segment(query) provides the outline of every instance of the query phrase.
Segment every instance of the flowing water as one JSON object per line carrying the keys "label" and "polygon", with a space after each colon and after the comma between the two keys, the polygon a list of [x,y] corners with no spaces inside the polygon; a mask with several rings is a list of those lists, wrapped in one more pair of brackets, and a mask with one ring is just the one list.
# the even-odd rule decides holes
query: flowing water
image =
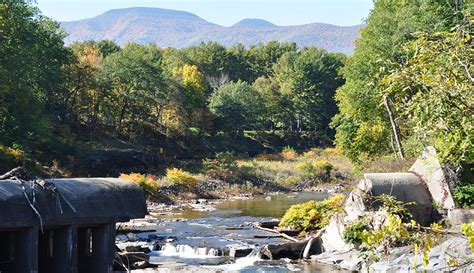
{"label": "flowing water", "polygon": [[[150,244],[150,248],[156,248],[151,253],[150,263],[159,265],[159,272],[263,272],[334,272],[333,270],[310,262],[305,263],[286,260],[271,261],[262,259],[259,255],[259,248],[267,244],[277,244],[289,242],[274,234],[256,229],[252,225],[257,222],[263,222],[274,221],[282,217],[285,212],[291,205],[311,200],[322,200],[328,197],[328,193],[314,192],[302,192],[300,193],[272,195],[247,199],[234,199],[222,201],[210,202],[211,206],[204,204],[193,205],[186,209],[181,208],[170,211],[156,211],[152,214],[157,218],[158,231],[138,234],[143,239],[155,238],[159,242],[157,247]],[[239,253],[238,258],[231,258],[229,253],[233,251]]]}

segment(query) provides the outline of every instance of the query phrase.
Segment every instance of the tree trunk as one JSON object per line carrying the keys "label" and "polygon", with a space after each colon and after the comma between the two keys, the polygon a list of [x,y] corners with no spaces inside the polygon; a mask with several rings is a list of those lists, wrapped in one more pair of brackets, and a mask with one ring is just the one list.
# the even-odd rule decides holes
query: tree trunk
{"label": "tree trunk", "polygon": [[400,136],[398,128],[394,119],[393,111],[392,110],[390,104],[390,102],[387,96],[384,96],[384,104],[388,113],[392,129],[393,134],[396,142],[400,158],[403,159],[405,158],[404,153],[404,151],[400,140]]}

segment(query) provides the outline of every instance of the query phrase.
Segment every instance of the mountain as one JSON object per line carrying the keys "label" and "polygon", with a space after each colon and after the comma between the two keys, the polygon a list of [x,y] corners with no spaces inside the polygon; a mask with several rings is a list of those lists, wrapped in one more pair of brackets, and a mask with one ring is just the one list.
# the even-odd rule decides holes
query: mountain
{"label": "mountain", "polygon": [[363,25],[344,27],[327,24],[317,23],[295,26],[277,26],[268,21],[257,19],[245,19],[230,27],[221,26],[207,21],[194,14],[188,12],[156,8],[137,8],[116,9],[108,11],[96,17],[82,20],[60,23],[69,35],[66,39],[66,43],[77,41],[109,39],[121,44],[128,42],[136,42],[142,44],[154,43],[161,47],[171,47],[180,48],[208,41],[215,41],[227,46],[239,43],[249,46],[261,42],[265,43],[269,41],[276,40],[283,42],[295,42],[301,47],[314,45],[335,52],[352,53],[354,46],[353,41],[358,35],[358,31]]}
{"label": "mountain", "polygon": [[272,23],[265,20],[248,18],[240,21],[232,26],[233,28],[240,27],[277,27]]}

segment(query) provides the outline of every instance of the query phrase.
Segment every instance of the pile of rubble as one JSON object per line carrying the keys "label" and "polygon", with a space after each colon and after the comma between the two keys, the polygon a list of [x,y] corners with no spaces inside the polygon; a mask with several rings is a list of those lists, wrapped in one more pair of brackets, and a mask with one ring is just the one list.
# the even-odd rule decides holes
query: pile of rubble
{"label": "pile of rubble", "polygon": [[[336,265],[341,268],[351,270],[358,270],[374,272],[398,272],[413,269],[416,259],[421,271],[423,264],[423,257],[415,254],[407,247],[396,248],[391,250],[390,256],[384,261],[368,264],[361,258],[361,254],[354,245],[346,242],[343,238],[344,231],[348,223],[365,216],[374,216],[376,210],[365,202],[367,196],[379,196],[383,194],[394,196],[402,202],[415,202],[409,208],[414,220],[425,226],[435,221],[445,218],[450,223],[453,234],[460,232],[460,225],[474,219],[474,210],[456,208],[444,171],[437,159],[435,148],[428,147],[407,173],[377,173],[365,174],[363,179],[349,195],[346,201],[343,212],[336,214],[318,239],[316,244],[320,250],[317,254],[312,256],[312,260],[323,263]],[[447,236],[446,241],[439,245],[432,248],[429,254],[430,262],[426,270],[432,271],[457,269],[463,272],[471,272],[474,268],[472,264],[453,268],[447,264],[447,257],[465,259],[472,255],[467,239],[459,236]]]}

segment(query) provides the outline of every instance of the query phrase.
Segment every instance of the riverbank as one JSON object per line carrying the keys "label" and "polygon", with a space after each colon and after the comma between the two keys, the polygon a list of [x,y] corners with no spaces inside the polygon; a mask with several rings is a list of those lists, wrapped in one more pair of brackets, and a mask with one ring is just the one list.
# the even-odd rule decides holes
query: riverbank
{"label": "riverbank", "polygon": [[[448,189],[446,179],[432,147],[428,147],[407,173],[368,173],[349,194],[342,204],[335,202],[338,196],[319,202],[312,201],[326,199],[333,191],[272,194],[239,197],[226,200],[211,200],[201,199],[188,204],[151,207],[150,216],[145,219],[132,221],[128,230],[118,229],[125,233],[121,238],[126,240],[153,241],[155,237],[148,237],[130,233],[134,227],[139,234],[160,232],[161,242],[153,244],[148,264],[167,267],[170,257],[178,265],[177,272],[184,272],[191,268],[198,267],[215,272],[283,272],[304,271],[303,260],[311,257],[312,265],[326,264],[343,270],[356,271],[384,272],[417,270],[422,271],[457,270],[464,273],[473,269],[472,254],[472,243],[474,226],[472,210],[463,210],[456,207],[450,192],[440,196],[441,189]],[[287,233],[285,218],[289,212],[293,222],[302,226],[304,233],[298,232],[290,234],[296,237],[283,236],[281,232]],[[312,268],[309,272],[326,272],[329,270]],[[284,210],[291,207],[282,219]],[[331,272],[339,272],[332,267]],[[291,206],[298,203],[308,204]]]}
{"label": "riverbank", "polygon": [[218,153],[212,158],[208,158],[198,162],[188,162],[180,167],[169,167],[162,173],[122,173],[120,178],[132,181],[140,185],[147,195],[148,200],[153,203],[175,204],[183,201],[187,202],[200,199],[223,199],[235,197],[245,197],[265,195],[275,192],[290,192],[336,190],[354,185],[357,177],[349,160],[334,149],[313,149],[299,153],[290,148],[286,148],[282,152],[273,154],[265,154],[254,157],[240,157],[230,153]]}

